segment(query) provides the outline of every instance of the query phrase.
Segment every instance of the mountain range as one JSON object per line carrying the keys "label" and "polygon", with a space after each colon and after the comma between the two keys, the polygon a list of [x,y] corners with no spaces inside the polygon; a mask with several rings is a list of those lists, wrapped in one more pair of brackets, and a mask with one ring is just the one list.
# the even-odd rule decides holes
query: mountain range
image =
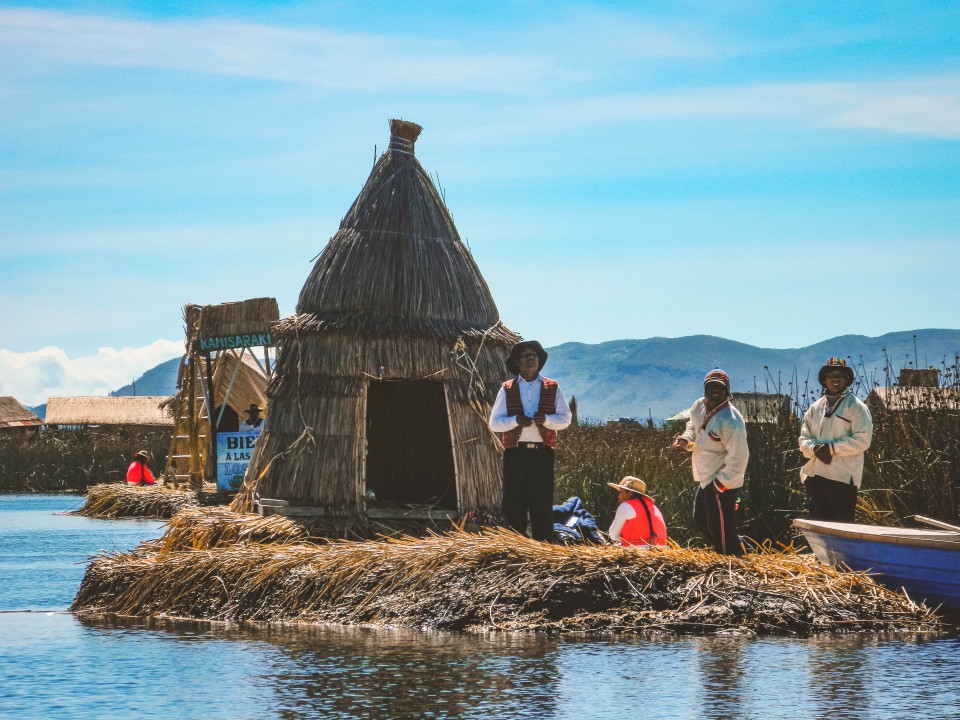
{"label": "mountain range", "polygon": [[[672,338],[626,339],[593,344],[571,342],[546,349],[550,356],[542,373],[559,381],[567,400],[576,396],[579,417],[603,421],[625,417],[661,420],[688,408],[702,393],[702,377],[717,366],[729,373],[734,392],[781,392],[795,397],[818,392],[817,371],[830,356],[843,356],[856,370],[862,389],[892,383],[903,367],[956,368],[960,345],[960,330],[926,329],[891,333],[876,337],[844,335],[801,348],[787,349],[761,348],[717,337],[705,335]],[[147,371],[134,383],[114,391],[113,395],[169,395],[175,393],[179,358],[174,358]]]}

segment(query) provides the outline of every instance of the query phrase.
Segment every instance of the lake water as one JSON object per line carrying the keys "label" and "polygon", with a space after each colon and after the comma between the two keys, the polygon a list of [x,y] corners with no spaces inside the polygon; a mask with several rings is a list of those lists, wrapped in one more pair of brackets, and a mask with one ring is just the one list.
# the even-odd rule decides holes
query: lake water
{"label": "lake water", "polygon": [[483,636],[387,629],[322,627],[245,629],[209,623],[83,622],[67,612],[90,556],[102,551],[121,551],[162,533],[163,523],[136,520],[104,521],[56,514],[82,504],[75,496],[0,496],[0,718],[206,718],[488,718],[679,718],[960,718],[960,641],[957,637],[855,636],[808,639],[691,638],[609,639],[493,634]]}

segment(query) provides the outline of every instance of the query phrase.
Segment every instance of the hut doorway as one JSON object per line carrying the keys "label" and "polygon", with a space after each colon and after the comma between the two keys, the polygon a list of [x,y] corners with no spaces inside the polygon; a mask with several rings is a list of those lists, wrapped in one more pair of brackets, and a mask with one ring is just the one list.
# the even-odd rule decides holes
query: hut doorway
{"label": "hut doorway", "polygon": [[375,494],[376,502],[368,501],[368,505],[430,505],[452,510],[458,509],[450,426],[443,383],[434,381],[383,381],[368,383],[366,488]]}

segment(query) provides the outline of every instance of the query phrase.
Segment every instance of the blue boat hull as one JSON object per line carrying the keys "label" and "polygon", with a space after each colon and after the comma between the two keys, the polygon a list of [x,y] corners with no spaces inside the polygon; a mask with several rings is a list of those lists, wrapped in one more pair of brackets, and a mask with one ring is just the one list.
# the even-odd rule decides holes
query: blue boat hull
{"label": "blue boat hull", "polygon": [[[826,564],[844,564],[853,570],[874,572],[876,581],[894,590],[904,589],[911,599],[925,602],[929,605],[940,605],[955,610],[960,610],[960,547],[929,547],[917,544],[902,544],[897,537],[853,537],[830,533],[829,529],[808,527],[815,523],[809,522],[797,523],[818,559]],[[938,543],[945,546],[951,543]]]}

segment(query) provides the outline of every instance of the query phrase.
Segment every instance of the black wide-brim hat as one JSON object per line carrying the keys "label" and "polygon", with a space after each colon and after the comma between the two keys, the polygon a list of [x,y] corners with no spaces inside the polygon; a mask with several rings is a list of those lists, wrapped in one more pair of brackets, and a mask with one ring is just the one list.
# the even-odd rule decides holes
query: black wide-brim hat
{"label": "black wide-brim hat", "polygon": [[534,340],[520,342],[514,345],[505,361],[506,366],[509,372],[515,375],[520,373],[519,365],[517,363],[518,357],[525,349],[533,349],[537,354],[539,359],[538,366],[538,372],[542,369],[546,362],[548,357],[547,353],[539,342]]}
{"label": "black wide-brim hat", "polygon": [[826,373],[831,370],[840,369],[845,373],[848,387],[853,384],[855,378],[853,369],[846,364],[846,361],[842,358],[834,356],[828,359],[820,369],[818,373],[818,379],[821,385],[824,385],[824,378]]}

